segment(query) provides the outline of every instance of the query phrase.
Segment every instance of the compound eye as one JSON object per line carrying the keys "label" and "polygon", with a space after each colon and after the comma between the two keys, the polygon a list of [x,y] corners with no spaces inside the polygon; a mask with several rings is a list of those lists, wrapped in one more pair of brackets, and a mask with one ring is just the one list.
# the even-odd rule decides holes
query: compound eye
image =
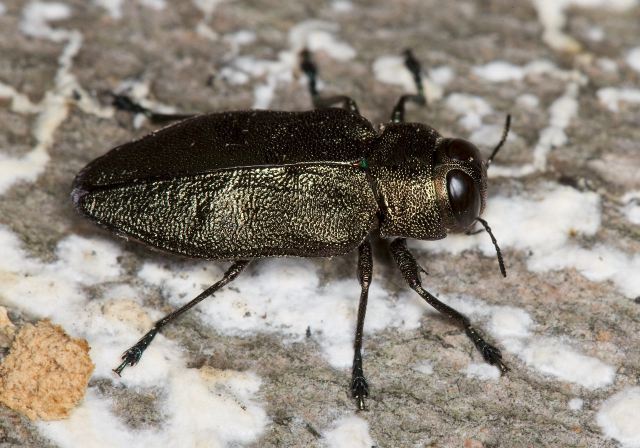
{"label": "compound eye", "polygon": [[453,160],[471,162],[480,166],[482,159],[479,149],[474,144],[462,139],[455,138],[449,140],[449,144],[446,146],[445,153],[449,158]]}
{"label": "compound eye", "polygon": [[481,197],[479,189],[471,176],[460,170],[453,170],[447,172],[447,188],[451,210],[452,210],[454,217],[461,228],[465,229],[469,227],[479,215],[481,206]]}

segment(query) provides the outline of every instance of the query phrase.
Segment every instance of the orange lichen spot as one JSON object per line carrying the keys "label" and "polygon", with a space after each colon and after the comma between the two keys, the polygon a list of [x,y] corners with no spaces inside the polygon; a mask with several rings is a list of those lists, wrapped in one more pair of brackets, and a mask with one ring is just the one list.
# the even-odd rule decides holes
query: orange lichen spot
{"label": "orange lichen spot", "polygon": [[8,347],[10,346],[15,334],[15,326],[8,317],[7,308],[0,306],[0,347]]}
{"label": "orange lichen spot", "polygon": [[473,439],[465,439],[464,444],[463,443],[464,448],[483,448],[484,444],[480,441]]}
{"label": "orange lichen spot", "polygon": [[21,328],[12,343],[9,354],[0,365],[0,402],[31,419],[53,420],[67,417],[84,396],[94,365],[89,356],[89,346],[86,340],[70,338],[60,326],[54,325],[46,319],[33,325],[28,324]]}
{"label": "orange lichen spot", "polygon": [[600,342],[609,342],[612,338],[613,336],[611,332],[606,330],[601,330],[597,332],[596,336],[596,340]]}

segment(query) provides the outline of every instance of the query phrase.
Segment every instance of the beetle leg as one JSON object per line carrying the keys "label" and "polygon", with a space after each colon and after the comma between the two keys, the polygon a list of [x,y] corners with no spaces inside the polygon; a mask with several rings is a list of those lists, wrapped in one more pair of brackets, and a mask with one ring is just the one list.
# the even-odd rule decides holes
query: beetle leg
{"label": "beetle leg", "polygon": [[311,53],[307,48],[301,51],[301,62],[300,67],[307,77],[308,81],[308,87],[313,103],[314,108],[319,109],[333,107],[339,104],[345,109],[355,113],[359,115],[359,110],[355,101],[351,98],[345,95],[338,95],[326,97],[320,95],[316,86],[318,70]]}
{"label": "beetle leg", "polygon": [[446,315],[464,328],[467,335],[482,354],[486,362],[499,368],[502,374],[506,373],[509,369],[502,361],[502,356],[500,350],[485,341],[479,331],[474,328],[467,317],[440,301],[422,287],[420,277],[420,269],[415,259],[406,246],[406,240],[403,238],[397,238],[391,243],[390,247],[392,255],[405,280],[408,282],[410,287],[415,291],[428,303],[438,311]]}
{"label": "beetle leg", "polygon": [[427,103],[424,93],[424,89],[422,81],[421,68],[420,64],[413,54],[411,50],[407,49],[404,53],[405,59],[405,66],[411,73],[416,86],[417,94],[407,94],[400,97],[393,110],[391,117],[391,122],[398,123],[404,122],[405,104],[408,100],[419,105],[426,105]]}
{"label": "beetle leg", "polygon": [[134,113],[140,113],[144,115],[152,122],[158,124],[164,124],[173,121],[177,121],[195,116],[192,114],[167,114],[154,112],[136,102],[127,95],[111,93],[113,99],[112,104],[116,109]]}
{"label": "beetle leg", "polygon": [[166,325],[177,318],[181,315],[218,290],[235,279],[245,267],[249,264],[250,260],[241,260],[235,262],[225,273],[221,279],[201,293],[195,298],[180,308],[174,311],[156,322],[151,330],[150,330],[133,346],[124,353],[121,358],[123,361],[118,367],[112,370],[119,376],[126,366],[133,366],[138,363],[144,352],[151,343],[158,332]]}
{"label": "beetle leg", "polygon": [[354,355],[352,371],[351,392],[353,398],[357,400],[357,405],[359,410],[365,410],[365,398],[368,397],[368,384],[363,372],[361,351],[362,347],[363,331],[364,322],[368,298],[368,291],[372,276],[372,254],[371,245],[368,237],[359,245],[358,270],[358,277],[361,288],[361,293],[358,311],[354,347]]}

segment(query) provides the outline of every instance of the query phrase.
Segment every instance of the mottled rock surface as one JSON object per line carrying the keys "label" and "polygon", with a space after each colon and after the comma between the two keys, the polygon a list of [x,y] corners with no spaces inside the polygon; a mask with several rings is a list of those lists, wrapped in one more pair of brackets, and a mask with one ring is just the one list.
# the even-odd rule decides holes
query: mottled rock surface
{"label": "mottled rock surface", "polygon": [[[640,366],[640,175],[640,6],[634,1],[343,1],[258,1],[64,0],[54,3],[0,0],[0,302],[17,328],[47,317],[72,336],[88,339],[95,368],[84,403],[64,422],[36,423],[0,405],[0,446],[290,446],[408,447],[415,446],[640,446],[640,433],[628,416],[640,415],[637,385]],[[152,131],[154,125],[111,108],[109,91],[124,91],[156,109],[190,112],[253,108],[304,110],[311,103],[295,59],[305,44],[315,52],[324,91],[350,94],[373,123],[385,122],[397,97],[413,87],[398,55],[410,47],[425,68],[429,108],[409,107],[407,118],[431,124],[444,135],[470,138],[487,154],[498,139],[506,113],[513,114],[512,135],[491,168],[487,217],[504,251],[509,276],[502,280],[487,235],[409,244],[429,274],[422,279],[426,288],[468,314],[501,349],[511,370],[504,378],[486,366],[459,328],[433,313],[404,285],[381,241],[375,244],[374,284],[365,343],[365,371],[372,389],[367,412],[357,413],[349,392],[349,350],[358,298],[354,254],[331,260],[260,261],[232,286],[164,331],[137,367],[125,370],[122,381],[109,374],[121,354],[153,321],[215,281],[227,266],[222,263],[194,263],[152,252],[137,244],[116,239],[77,216],[68,197],[73,177],[84,165],[113,146]]]}

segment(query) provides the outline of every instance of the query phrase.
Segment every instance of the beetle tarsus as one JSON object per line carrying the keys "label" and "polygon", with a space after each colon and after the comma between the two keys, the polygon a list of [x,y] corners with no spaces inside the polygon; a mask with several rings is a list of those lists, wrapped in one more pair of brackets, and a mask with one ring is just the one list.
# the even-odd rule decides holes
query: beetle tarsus
{"label": "beetle tarsus", "polygon": [[194,114],[168,114],[155,112],[139,104],[127,95],[110,92],[113,98],[112,103],[113,107],[119,110],[137,114],[142,114],[148,118],[151,122],[159,124],[166,123],[173,121],[178,121],[183,119],[192,117]]}
{"label": "beetle tarsus", "polygon": [[502,361],[502,355],[500,350],[496,347],[486,342],[479,332],[474,328],[470,326],[465,328],[466,333],[480,352],[486,362],[499,368],[503,376],[509,369]]}
{"label": "beetle tarsus", "polygon": [[134,113],[141,113],[147,116],[151,114],[150,110],[140,105],[127,95],[110,92],[112,96],[112,106],[118,110]]}
{"label": "beetle tarsus", "polygon": [[366,405],[365,400],[369,395],[369,391],[368,384],[364,376],[357,376],[353,377],[351,386],[352,396],[357,402],[358,410],[366,410]]}
{"label": "beetle tarsus", "polygon": [[127,366],[133,366],[137,364],[141,358],[144,352],[153,340],[158,332],[158,328],[154,327],[148,332],[133,346],[123,353],[121,358],[123,361],[120,365],[112,370],[120,377],[122,372]]}

